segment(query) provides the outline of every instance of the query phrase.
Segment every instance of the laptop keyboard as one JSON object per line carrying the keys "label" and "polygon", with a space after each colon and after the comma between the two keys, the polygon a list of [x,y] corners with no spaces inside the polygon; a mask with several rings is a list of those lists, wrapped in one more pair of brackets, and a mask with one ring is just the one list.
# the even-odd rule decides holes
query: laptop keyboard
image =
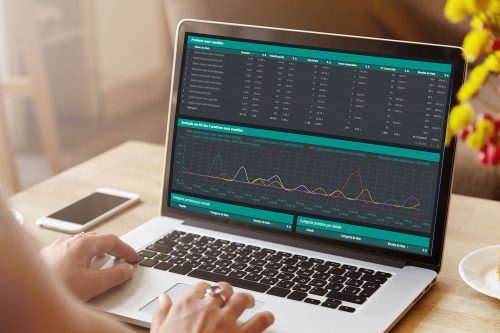
{"label": "laptop keyboard", "polygon": [[351,313],[356,311],[356,305],[362,305],[391,277],[390,273],[309,257],[241,243],[175,230],[155,241],[139,252],[142,258],[138,265],[215,282],[226,281],[236,287],[281,297]]}

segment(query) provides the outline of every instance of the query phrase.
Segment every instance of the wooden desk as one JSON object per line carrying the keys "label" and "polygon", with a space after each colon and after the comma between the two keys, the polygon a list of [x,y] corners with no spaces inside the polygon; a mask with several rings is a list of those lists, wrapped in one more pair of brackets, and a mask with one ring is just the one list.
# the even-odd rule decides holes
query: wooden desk
{"label": "wooden desk", "polygon": [[[99,232],[109,232],[121,235],[159,213],[164,149],[160,146],[137,142],[128,142],[12,197],[11,202],[26,218],[25,228],[44,244],[48,244],[62,234],[57,232],[41,229],[35,225],[36,218],[43,216],[92,191],[97,187],[106,186],[140,193],[142,202],[120,215],[97,226],[95,230]],[[500,202],[455,195],[452,199],[443,266],[436,284],[408,314],[400,322],[394,331],[399,332],[500,332],[500,301],[481,295],[467,286],[460,278],[457,271],[458,264],[462,257],[471,251],[486,246],[500,243]],[[138,333],[146,330],[137,328]]]}

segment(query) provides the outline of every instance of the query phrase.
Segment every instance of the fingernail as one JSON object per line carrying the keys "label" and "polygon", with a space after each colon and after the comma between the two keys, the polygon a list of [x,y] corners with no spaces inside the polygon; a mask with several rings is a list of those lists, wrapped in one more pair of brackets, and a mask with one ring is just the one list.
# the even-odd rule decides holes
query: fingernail
{"label": "fingernail", "polygon": [[159,304],[161,305],[165,304],[166,300],[166,297],[164,293],[163,293],[159,295]]}
{"label": "fingernail", "polygon": [[131,265],[127,263],[128,264],[125,264],[126,269],[129,270],[134,270],[135,268],[135,266]]}

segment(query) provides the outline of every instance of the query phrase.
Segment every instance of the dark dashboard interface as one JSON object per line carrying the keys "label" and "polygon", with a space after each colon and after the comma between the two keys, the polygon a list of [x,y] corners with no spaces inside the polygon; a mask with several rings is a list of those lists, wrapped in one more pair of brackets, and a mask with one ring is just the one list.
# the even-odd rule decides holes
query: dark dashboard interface
{"label": "dark dashboard interface", "polygon": [[203,35],[186,34],[175,123],[168,203],[170,207],[284,231],[426,255],[430,255],[439,186],[449,99],[451,64],[307,48],[303,46],[276,44]]}

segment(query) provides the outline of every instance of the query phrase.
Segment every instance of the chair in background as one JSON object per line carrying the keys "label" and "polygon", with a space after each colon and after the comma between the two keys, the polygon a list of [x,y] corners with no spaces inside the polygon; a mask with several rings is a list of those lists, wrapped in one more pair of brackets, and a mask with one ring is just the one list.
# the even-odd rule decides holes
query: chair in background
{"label": "chair in background", "polygon": [[11,27],[18,37],[17,44],[19,54],[22,58],[28,75],[12,77],[0,78],[0,180],[7,194],[13,194],[20,190],[20,183],[15,161],[15,156],[8,133],[4,103],[4,96],[20,96],[32,98],[43,147],[52,173],[59,173],[62,169],[61,153],[58,129],[44,62],[36,26],[36,22],[32,0],[11,0],[7,2],[9,15],[17,19],[10,20],[15,26]]}

